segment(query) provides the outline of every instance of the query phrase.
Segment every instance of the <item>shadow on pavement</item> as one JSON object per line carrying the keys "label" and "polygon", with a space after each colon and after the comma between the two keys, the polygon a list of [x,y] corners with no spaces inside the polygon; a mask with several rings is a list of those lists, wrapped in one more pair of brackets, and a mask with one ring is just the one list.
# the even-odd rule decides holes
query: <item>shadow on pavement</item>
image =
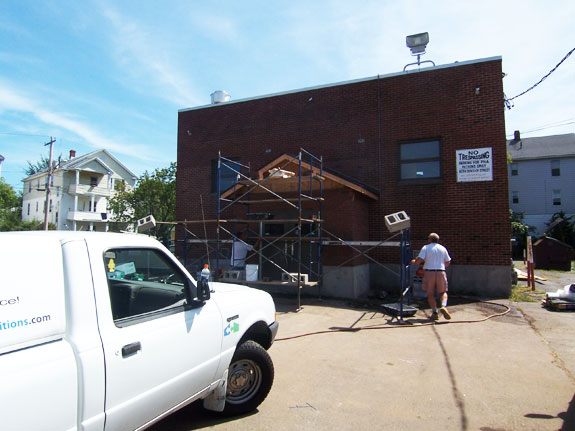
{"label": "shadow on pavement", "polygon": [[552,419],[559,418],[563,420],[563,425],[560,429],[560,431],[570,431],[575,430],[575,394],[570,403],[567,411],[559,413],[557,416],[554,416],[546,414],[530,413],[525,415],[525,417],[533,419]]}
{"label": "shadow on pavement", "polygon": [[189,405],[170,415],[148,429],[150,431],[185,431],[209,428],[216,425],[230,422],[259,413],[257,409],[255,411],[245,415],[228,417],[220,416],[215,413],[203,409],[201,400]]}

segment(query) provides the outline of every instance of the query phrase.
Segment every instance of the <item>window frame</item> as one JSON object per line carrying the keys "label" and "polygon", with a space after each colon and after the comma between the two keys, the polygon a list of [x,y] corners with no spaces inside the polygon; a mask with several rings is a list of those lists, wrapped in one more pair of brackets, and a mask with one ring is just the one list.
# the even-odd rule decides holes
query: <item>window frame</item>
{"label": "window frame", "polygon": [[[184,271],[167,255],[162,250],[151,247],[123,247],[113,247],[105,250],[102,256],[103,268],[106,273],[106,279],[108,286],[108,294],[113,322],[116,327],[121,328],[145,322],[185,311],[192,297],[192,289],[193,285],[190,279]],[[111,291],[121,285],[133,285],[134,289],[130,288],[130,299],[132,299],[132,293],[140,283],[139,289],[148,288],[154,288],[153,284],[172,286],[178,284],[165,283],[161,283],[160,280],[138,280],[109,278],[109,253],[127,252],[126,251],[151,253],[155,255],[154,259],[158,259],[163,263],[164,268],[168,268],[171,272],[178,274],[182,283],[182,290],[179,299],[171,304],[162,306],[157,309],[151,310],[136,314],[129,314],[118,318],[114,318],[114,307],[118,304],[113,302],[115,298]],[[148,256],[143,256],[143,260],[149,258]],[[165,289],[168,291],[173,289]]]}
{"label": "window frame", "polygon": [[519,204],[519,192],[517,191],[512,191],[512,204]]}
{"label": "window frame", "polygon": [[[220,174],[220,194],[231,187],[237,183],[233,180],[233,177],[237,177],[238,174],[236,174],[231,171]],[[218,169],[217,165],[218,163],[218,159],[211,159],[211,193],[217,194],[218,190]],[[232,179],[229,183],[229,185],[223,186],[222,183],[222,178],[227,178]],[[228,159],[235,163],[240,164],[240,157],[232,157]],[[237,170],[241,172],[241,165],[237,165]],[[228,169],[230,168],[226,166]]]}
{"label": "window frame", "polygon": [[551,176],[553,177],[557,177],[561,176],[561,172],[560,161],[559,159],[554,159],[550,161],[551,169]]}
{"label": "window frame", "polygon": [[552,206],[561,206],[562,204],[561,193],[561,189],[553,189],[552,192]]}
{"label": "window frame", "polygon": [[[443,170],[442,156],[443,156],[442,142],[441,138],[430,138],[426,139],[402,141],[398,142],[398,162],[399,166],[398,173],[398,179],[401,184],[434,184],[443,182],[444,175]],[[419,178],[403,178],[403,167],[408,164],[421,163],[431,163],[438,163],[438,176],[427,176]],[[424,144],[427,143],[437,143],[437,155],[431,157],[409,158],[402,158],[402,148],[406,145],[413,145]]]}
{"label": "window frame", "polygon": [[514,162],[510,163],[510,170],[511,176],[518,176],[519,168],[518,164]]}

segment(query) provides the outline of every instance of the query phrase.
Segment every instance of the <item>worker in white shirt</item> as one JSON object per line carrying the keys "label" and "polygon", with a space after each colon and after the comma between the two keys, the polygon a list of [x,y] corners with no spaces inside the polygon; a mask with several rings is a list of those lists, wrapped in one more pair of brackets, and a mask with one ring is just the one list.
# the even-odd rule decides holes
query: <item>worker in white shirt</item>
{"label": "worker in white shirt", "polygon": [[446,269],[452,261],[446,248],[439,244],[439,235],[435,233],[431,233],[428,237],[428,244],[423,247],[416,259],[411,260],[411,263],[419,265],[424,261],[424,274],[422,287],[427,293],[428,302],[432,310],[431,320],[439,320],[436,298],[436,294],[440,295],[441,305],[439,310],[446,319],[450,320],[451,316],[447,309],[448,292],[448,284],[446,274]]}
{"label": "worker in white shirt", "polygon": [[259,245],[259,239],[255,242],[254,246],[247,243],[247,231],[240,231],[238,235],[237,239],[234,239],[232,247],[231,258],[231,262],[232,270],[244,270],[246,263],[246,258],[249,252],[254,250]]}

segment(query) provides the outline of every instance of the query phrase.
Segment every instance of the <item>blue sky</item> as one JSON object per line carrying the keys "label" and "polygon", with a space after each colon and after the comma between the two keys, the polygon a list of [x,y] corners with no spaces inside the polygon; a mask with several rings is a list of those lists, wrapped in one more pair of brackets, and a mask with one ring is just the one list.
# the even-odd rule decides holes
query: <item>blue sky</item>
{"label": "blue sky", "polygon": [[[1,176],[19,191],[27,161],[35,162],[49,153],[44,144],[55,137],[54,155],[66,157],[73,148],[80,155],[101,148],[108,149],[137,175],[167,166],[177,158],[177,110],[208,104],[213,90],[227,90],[233,100],[398,72],[415,60],[405,46],[405,35],[428,31],[431,37],[424,59],[432,60],[438,65],[496,56],[503,57],[504,91],[511,98],[542,79],[575,45],[575,2],[568,0],[543,1],[521,0],[471,2],[446,0],[347,1],[339,0],[244,1],[166,0],[162,2],[141,0],[108,1],[104,0],[60,1],[6,0],[0,2],[0,154],[5,157]],[[519,129],[525,137],[575,132],[575,52],[545,81],[529,93],[516,99],[514,108],[505,112],[508,135]]]}

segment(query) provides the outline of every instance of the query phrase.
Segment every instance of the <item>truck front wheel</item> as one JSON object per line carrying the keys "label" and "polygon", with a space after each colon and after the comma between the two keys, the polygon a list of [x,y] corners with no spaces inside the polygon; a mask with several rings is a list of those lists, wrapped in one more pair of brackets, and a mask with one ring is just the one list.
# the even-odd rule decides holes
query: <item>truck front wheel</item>
{"label": "truck front wheel", "polygon": [[254,341],[248,340],[237,347],[228,370],[228,375],[226,397],[226,405],[223,413],[227,415],[235,415],[247,413],[257,408],[266,397],[271,389],[274,377],[274,368],[273,363],[269,355],[265,349]]}

